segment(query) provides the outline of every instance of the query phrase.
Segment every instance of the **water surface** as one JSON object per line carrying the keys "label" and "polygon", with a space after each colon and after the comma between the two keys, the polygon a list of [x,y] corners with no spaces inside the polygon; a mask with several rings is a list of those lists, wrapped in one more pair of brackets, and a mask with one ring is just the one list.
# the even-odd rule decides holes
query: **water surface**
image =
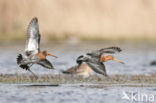
{"label": "water surface", "polygon": [[[79,86],[74,86],[74,84],[61,85],[56,87],[52,86],[27,86],[28,84],[4,84],[0,83],[0,99],[2,103],[39,103],[96,103],[137,103],[139,102],[125,99],[122,99],[123,93],[124,92],[130,95],[133,91],[136,94],[147,94],[148,96],[151,94],[155,96],[156,94],[156,87],[110,87],[96,88],[92,88]],[[156,67],[150,65],[150,62],[156,59],[156,53],[152,46],[148,45],[135,45],[137,44],[132,45],[126,44],[128,45],[120,45],[124,51],[113,56],[118,59],[126,63],[125,65],[120,64],[114,61],[110,61],[105,63],[108,75],[113,74],[145,74],[149,75],[156,71]],[[68,45],[63,45],[57,44],[59,45],[54,45],[50,46],[42,45],[42,48],[47,50],[51,53],[57,55],[59,58],[56,59],[52,57],[47,57],[53,64],[56,69],[54,70],[49,70],[37,65],[35,65],[31,68],[33,72],[37,73],[37,75],[44,74],[55,74],[60,73],[61,70],[65,70],[72,66],[76,65],[75,61],[78,56],[90,51],[102,48],[107,46],[106,44],[100,44]],[[17,45],[13,47],[4,45],[0,46],[0,73],[7,74],[12,74],[16,73],[19,74],[23,73],[30,74],[27,71],[20,69],[16,63],[16,58],[19,53],[23,52],[24,45]],[[138,103],[141,103],[156,103],[156,96],[154,101],[142,101]],[[111,46],[110,43],[108,46]]]}

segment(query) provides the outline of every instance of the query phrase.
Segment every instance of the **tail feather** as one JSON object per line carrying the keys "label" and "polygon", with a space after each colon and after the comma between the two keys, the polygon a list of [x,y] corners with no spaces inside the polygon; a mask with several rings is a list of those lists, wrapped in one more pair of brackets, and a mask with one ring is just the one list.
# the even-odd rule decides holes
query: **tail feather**
{"label": "tail feather", "polygon": [[21,64],[20,63],[23,59],[22,55],[20,53],[17,57],[17,64]]}
{"label": "tail feather", "polygon": [[27,65],[20,65],[21,61],[22,63],[23,58],[21,54],[20,53],[17,57],[17,63],[19,66],[20,67],[23,69],[28,70],[29,70],[29,66]]}

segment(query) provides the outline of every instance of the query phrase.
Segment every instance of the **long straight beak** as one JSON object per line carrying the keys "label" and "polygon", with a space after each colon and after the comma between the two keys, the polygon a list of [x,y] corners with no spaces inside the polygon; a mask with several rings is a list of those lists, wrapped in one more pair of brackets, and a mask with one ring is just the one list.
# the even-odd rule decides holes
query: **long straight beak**
{"label": "long straight beak", "polygon": [[58,58],[58,57],[49,53],[47,54],[50,56],[54,56],[52,57]]}
{"label": "long straight beak", "polygon": [[125,63],[118,60],[114,58],[112,59],[122,64],[126,64]]}

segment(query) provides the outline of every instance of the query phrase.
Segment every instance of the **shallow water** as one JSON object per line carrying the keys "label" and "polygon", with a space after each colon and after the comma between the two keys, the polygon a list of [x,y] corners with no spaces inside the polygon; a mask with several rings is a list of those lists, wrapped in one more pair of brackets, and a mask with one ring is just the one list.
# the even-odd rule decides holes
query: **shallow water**
{"label": "shallow water", "polygon": [[[155,103],[156,95],[156,88],[154,87],[147,88],[147,87],[142,88],[130,87],[115,87],[95,88],[89,88],[77,86],[69,85],[61,85],[57,87],[48,86],[46,87],[28,86],[28,84],[1,84],[0,87],[0,97],[1,103],[11,103],[56,103],[139,103],[137,102],[144,103]],[[125,92],[127,96],[128,94],[129,99],[130,100],[121,98],[124,96],[123,92]],[[143,99],[141,99],[141,97],[142,95],[146,95],[147,97]],[[155,97],[153,99],[149,99],[151,95]],[[136,97],[135,98],[133,97],[132,96],[132,95]]]}
{"label": "shallow water", "polygon": [[[105,63],[108,75],[109,74],[150,74],[156,71],[156,67],[150,65],[150,62],[156,59],[156,49],[149,45],[137,45],[139,46],[133,45],[123,45],[122,47],[123,51],[120,53],[114,55],[115,57],[116,58],[126,63],[123,65],[115,61],[110,61]],[[76,65],[76,61],[75,61],[77,57],[93,50],[99,49],[107,46],[104,46],[100,44],[90,44],[83,46],[79,45],[73,46],[75,45],[55,45],[51,47],[52,46],[48,46],[50,47],[42,46],[51,53],[52,53],[58,56],[59,58],[48,57],[48,58],[53,64],[56,69],[54,70],[49,70],[37,65],[32,66],[32,71],[33,71],[38,74],[53,74],[58,73],[62,70],[65,70],[72,66]],[[0,47],[0,73],[20,73],[28,73],[27,71],[20,69],[16,63],[16,58],[18,54],[23,52],[24,46],[22,45],[20,45],[14,48],[8,47]]]}
{"label": "shallow water", "polygon": [[[101,103],[137,103],[139,99],[135,100],[131,100],[131,94],[134,93],[133,95],[138,94],[138,95],[147,94],[148,101],[144,100],[139,103],[156,103],[156,87],[113,87],[93,88],[78,86],[71,84],[65,85],[61,85],[57,87],[49,86],[27,86],[31,84],[0,84],[0,102],[3,103],[17,103],[21,102],[24,103],[63,103]],[[120,64],[114,61],[110,61],[105,63],[108,75],[111,74],[150,74],[156,71],[156,66],[150,66],[150,62],[156,59],[156,53],[152,46],[146,45],[121,45],[124,52],[113,55],[118,59],[126,63],[125,65]],[[45,69],[37,65],[33,65],[32,69],[37,75],[42,74],[58,74],[61,70],[65,70],[70,67],[76,65],[75,61],[78,56],[90,51],[102,48],[107,46],[96,44],[87,45],[83,46],[79,45],[53,45],[52,47],[42,46],[51,53],[52,53],[60,57],[56,59],[48,56],[48,58],[53,64],[56,69],[52,70]],[[7,74],[11,74],[18,73],[16,74],[26,73],[30,73],[26,71],[19,68],[16,63],[16,58],[17,54],[21,53],[24,48],[22,44],[13,48],[9,46],[10,47],[2,46],[0,48],[0,73]],[[122,99],[123,95],[124,91],[130,98],[130,100]],[[155,95],[154,101],[149,101],[149,95]]]}

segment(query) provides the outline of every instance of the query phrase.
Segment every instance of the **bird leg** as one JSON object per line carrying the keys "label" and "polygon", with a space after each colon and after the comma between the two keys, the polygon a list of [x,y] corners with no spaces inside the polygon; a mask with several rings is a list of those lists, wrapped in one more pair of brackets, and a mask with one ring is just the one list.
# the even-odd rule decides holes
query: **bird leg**
{"label": "bird leg", "polygon": [[29,69],[27,70],[32,73],[37,80],[38,78],[38,76]]}
{"label": "bird leg", "polygon": [[[29,71],[34,75],[37,80],[38,78],[38,76],[29,69],[28,70]],[[29,68],[33,65],[34,64],[29,64]]]}

